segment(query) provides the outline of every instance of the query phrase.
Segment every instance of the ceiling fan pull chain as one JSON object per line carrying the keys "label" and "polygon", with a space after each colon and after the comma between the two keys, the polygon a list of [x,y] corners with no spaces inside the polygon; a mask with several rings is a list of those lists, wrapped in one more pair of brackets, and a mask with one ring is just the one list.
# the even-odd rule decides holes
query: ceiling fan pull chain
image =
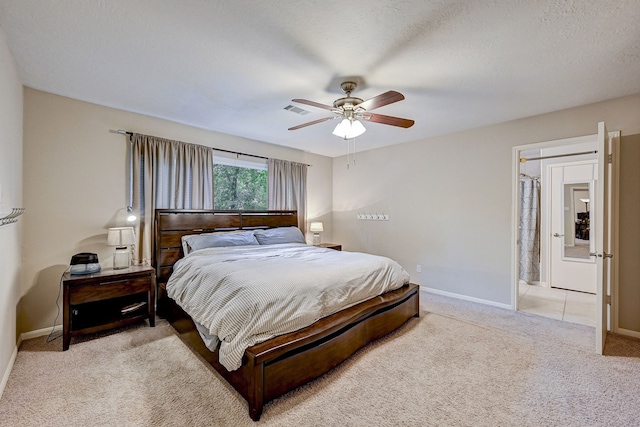
{"label": "ceiling fan pull chain", "polygon": [[351,169],[350,168],[350,151],[349,140],[345,138],[345,139],[347,143],[347,162],[346,167],[347,165],[347,170]]}
{"label": "ceiling fan pull chain", "polygon": [[355,167],[356,159],[356,139],[358,138],[354,138],[353,141],[353,157],[352,162]]}

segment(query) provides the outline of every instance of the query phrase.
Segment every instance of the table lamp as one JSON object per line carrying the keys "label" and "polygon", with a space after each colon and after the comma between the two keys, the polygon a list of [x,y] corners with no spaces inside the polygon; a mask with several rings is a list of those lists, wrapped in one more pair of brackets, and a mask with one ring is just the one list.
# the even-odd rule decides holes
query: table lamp
{"label": "table lamp", "polygon": [[323,230],[323,223],[321,222],[311,222],[310,227],[310,231],[314,233],[313,236],[313,245],[319,245],[321,241],[320,236],[320,232],[324,231]]}
{"label": "table lamp", "polygon": [[135,244],[135,236],[133,227],[115,227],[113,228],[109,228],[108,235],[108,245],[115,247],[113,262],[113,269],[122,269],[130,267],[130,253],[128,246]]}

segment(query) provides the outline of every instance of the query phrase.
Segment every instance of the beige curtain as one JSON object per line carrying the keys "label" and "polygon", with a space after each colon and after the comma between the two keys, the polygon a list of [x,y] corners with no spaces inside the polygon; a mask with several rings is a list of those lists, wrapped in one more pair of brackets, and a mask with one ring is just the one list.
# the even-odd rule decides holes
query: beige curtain
{"label": "beige curtain", "polygon": [[275,159],[268,159],[268,208],[271,210],[297,210],[298,214],[298,227],[306,234],[306,194],[307,172],[307,165],[298,163]]}
{"label": "beige curtain", "polygon": [[177,209],[213,209],[213,150],[209,147],[138,134],[132,134],[133,152],[133,209],[140,214],[140,221],[136,231],[138,243],[134,255],[135,259],[150,264],[152,255],[153,223],[156,209],[164,208]]}

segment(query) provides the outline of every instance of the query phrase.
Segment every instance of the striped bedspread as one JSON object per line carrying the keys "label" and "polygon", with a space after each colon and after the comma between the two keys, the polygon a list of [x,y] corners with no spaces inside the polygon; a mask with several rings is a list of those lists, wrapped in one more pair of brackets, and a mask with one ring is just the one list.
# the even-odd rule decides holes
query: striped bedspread
{"label": "striped bedspread", "polygon": [[390,290],[396,289],[409,282],[409,275],[399,264],[385,257],[353,252],[344,252],[301,244],[281,244],[265,246],[245,246],[203,249],[192,253],[177,262],[167,285],[167,292],[192,318],[220,340],[219,362],[230,371],[239,369],[246,348],[279,335],[294,331],[310,325],[321,318]]}

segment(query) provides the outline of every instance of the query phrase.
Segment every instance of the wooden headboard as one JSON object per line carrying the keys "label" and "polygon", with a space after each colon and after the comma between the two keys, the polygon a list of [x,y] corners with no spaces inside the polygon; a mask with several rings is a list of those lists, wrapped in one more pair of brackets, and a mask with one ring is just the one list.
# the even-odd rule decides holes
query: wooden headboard
{"label": "wooden headboard", "polygon": [[247,230],[291,226],[298,226],[296,210],[249,211],[188,210],[166,209],[160,209],[155,212],[153,251],[153,265],[156,271],[156,280],[158,284],[167,282],[175,262],[184,256],[181,244],[181,238],[185,235],[207,233],[219,231]]}

